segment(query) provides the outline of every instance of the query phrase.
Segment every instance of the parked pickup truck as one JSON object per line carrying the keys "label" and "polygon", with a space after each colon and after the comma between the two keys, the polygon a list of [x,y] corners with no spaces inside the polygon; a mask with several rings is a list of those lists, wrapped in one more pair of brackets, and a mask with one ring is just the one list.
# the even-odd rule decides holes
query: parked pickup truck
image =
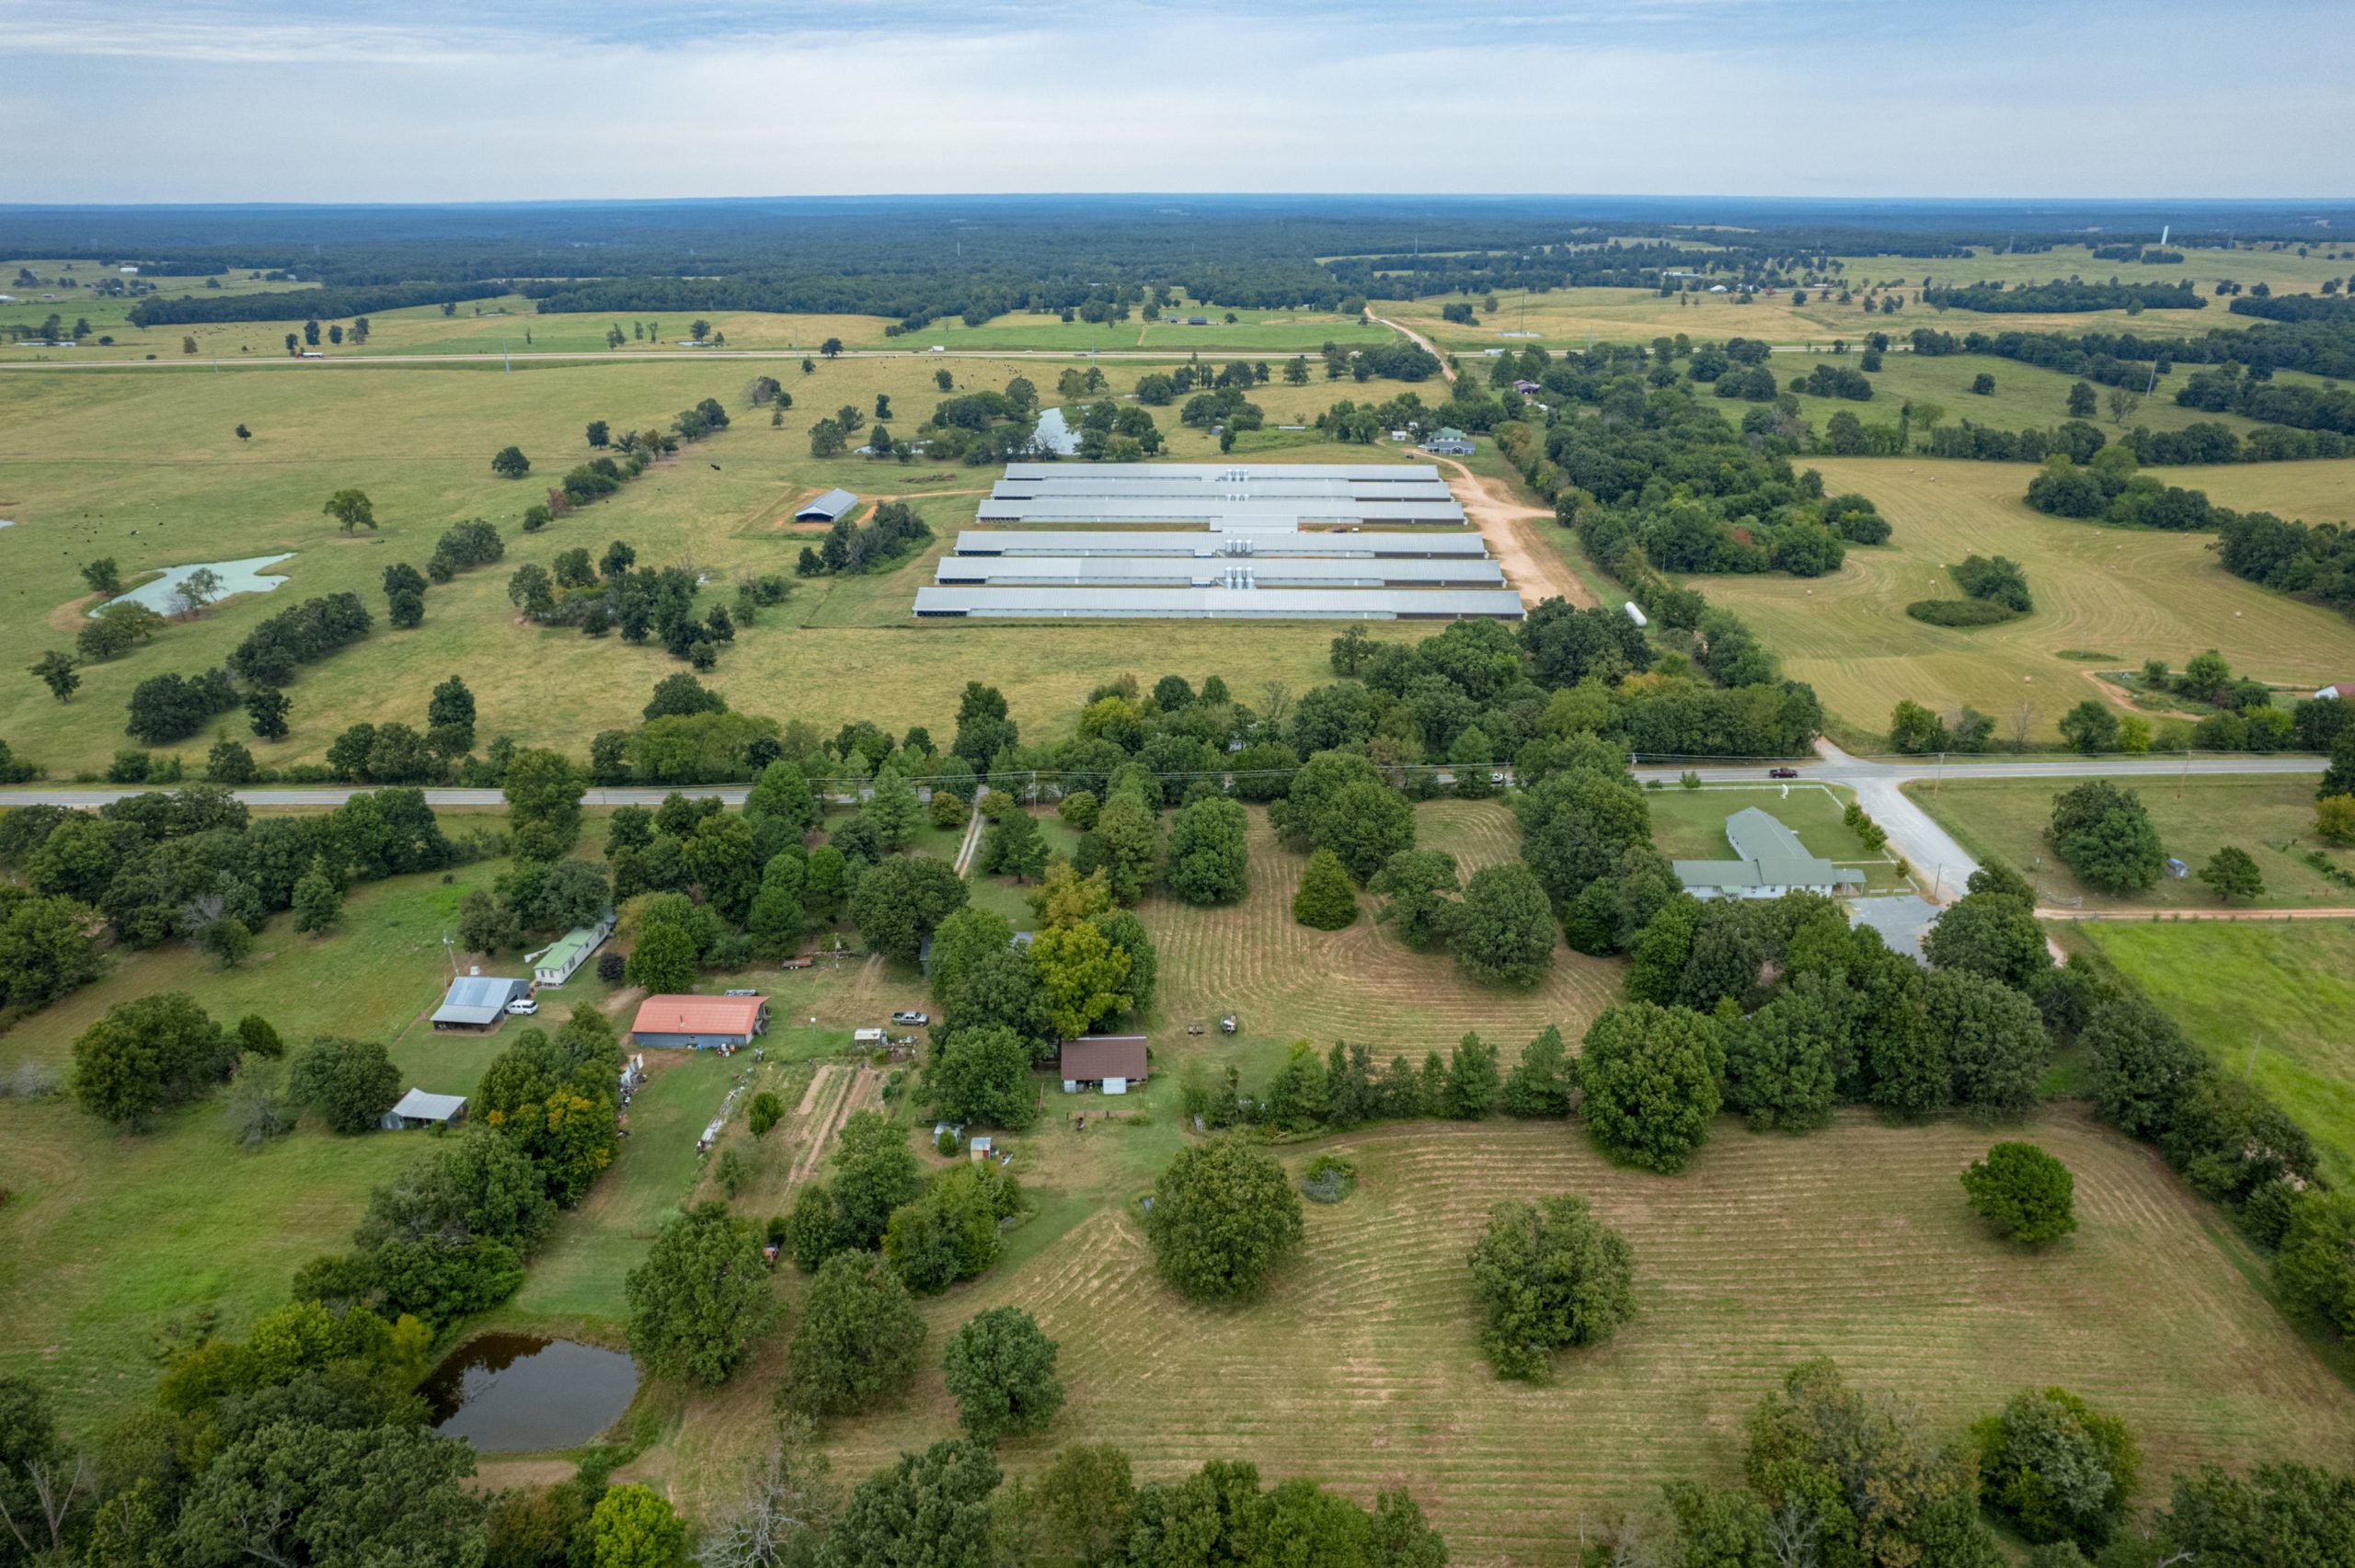
{"label": "parked pickup truck", "polygon": [[1786,766],[1770,768],[1768,777],[1775,779],[1794,779],[1798,777],[1799,773],[1797,768]]}
{"label": "parked pickup truck", "polygon": [[929,1020],[928,1013],[918,1011],[902,1010],[894,1012],[890,1020],[893,1024],[924,1026],[928,1025]]}

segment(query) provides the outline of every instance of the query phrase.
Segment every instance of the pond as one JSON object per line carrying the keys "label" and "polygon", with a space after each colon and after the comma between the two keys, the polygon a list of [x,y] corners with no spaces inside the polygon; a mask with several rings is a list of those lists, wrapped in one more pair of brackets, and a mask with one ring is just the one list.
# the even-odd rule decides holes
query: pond
{"label": "pond", "polygon": [[1053,452],[1063,456],[1072,456],[1078,452],[1080,433],[1066,421],[1063,408],[1057,406],[1044,410],[1033,433],[1033,443],[1036,450]]}
{"label": "pond", "polygon": [[472,1339],[447,1356],[419,1386],[440,1436],[466,1438],[481,1454],[531,1452],[574,1448],[591,1441],[621,1416],[634,1396],[638,1374],[627,1354],[573,1341],[512,1333],[488,1333]]}
{"label": "pond", "polygon": [[173,614],[184,608],[174,597],[178,585],[197,570],[210,568],[222,580],[216,598],[240,593],[271,591],[287,581],[283,576],[262,576],[263,569],[293,557],[291,553],[239,560],[195,563],[166,568],[161,576],[107,602],[135,601],[160,614]]}

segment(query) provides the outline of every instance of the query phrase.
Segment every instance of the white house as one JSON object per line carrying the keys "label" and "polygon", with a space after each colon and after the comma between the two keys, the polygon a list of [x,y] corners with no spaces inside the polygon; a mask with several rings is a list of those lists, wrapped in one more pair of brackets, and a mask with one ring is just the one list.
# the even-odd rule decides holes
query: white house
{"label": "white house", "polygon": [[1673,861],[1672,869],[1686,891],[1698,898],[1774,898],[1795,889],[1828,894],[1860,891],[1867,880],[1861,869],[1839,867],[1807,850],[1792,830],[1762,809],[1750,807],[1727,818],[1725,833],[1737,859],[1723,861]]}
{"label": "white house", "polygon": [[614,927],[614,914],[609,910],[594,925],[577,927],[533,958],[534,983],[542,987],[563,986],[609,936]]}
{"label": "white house", "polygon": [[2355,699],[2355,681],[2347,681],[2326,685],[2318,689],[2314,695],[2318,700]]}

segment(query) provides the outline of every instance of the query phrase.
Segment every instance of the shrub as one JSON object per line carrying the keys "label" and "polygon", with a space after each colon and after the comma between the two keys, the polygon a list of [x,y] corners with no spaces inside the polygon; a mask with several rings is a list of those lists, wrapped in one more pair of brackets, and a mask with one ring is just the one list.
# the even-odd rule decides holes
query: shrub
{"label": "shrub", "polygon": [[1975,627],[2001,623],[2014,618],[2016,612],[2003,603],[1990,600],[1966,599],[1962,600],[1923,600],[1908,603],[1905,613],[1909,616],[1931,624],[1950,627]]}
{"label": "shrub", "polygon": [[1296,922],[1319,930],[1340,930],[1353,923],[1359,912],[1355,891],[1338,857],[1331,850],[1319,848],[1311,853],[1292,905]]}
{"label": "shrub", "polygon": [[2048,1242],[2074,1230],[2073,1176],[2064,1164],[2033,1144],[2007,1140],[1993,1145],[1985,1159],[1974,1162],[1959,1178],[1974,1209],[2014,1239],[2031,1243]]}
{"label": "shrub", "polygon": [[1359,1168],[1354,1161],[1343,1155],[1327,1152],[1315,1156],[1307,1166],[1302,1184],[1302,1192],[1312,1201],[1328,1205],[1341,1202],[1356,1189]]}

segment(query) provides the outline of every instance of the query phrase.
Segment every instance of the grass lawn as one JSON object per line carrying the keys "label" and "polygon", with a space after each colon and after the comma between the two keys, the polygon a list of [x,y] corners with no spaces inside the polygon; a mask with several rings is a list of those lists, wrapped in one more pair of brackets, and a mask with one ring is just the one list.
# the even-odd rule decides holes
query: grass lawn
{"label": "grass lawn", "polygon": [[[1889,546],[1850,549],[1842,571],[1821,579],[1725,576],[1694,579],[1713,601],[1739,612],[1778,655],[1789,677],[1812,683],[1830,715],[1865,735],[1885,734],[1892,704],[1908,696],[1948,715],[1966,703],[1993,716],[2005,736],[2023,715],[2032,736],[2050,738],[2066,709],[2101,692],[2090,675],[2160,657],[2175,666],[2212,647],[2249,676],[2312,687],[2355,665],[2355,622],[2231,577],[2216,562],[2208,535],[2131,532],[2043,516],[2021,500],[2033,466],[1913,458],[1810,459],[1832,492],[1854,490],[1873,498],[1895,528]],[[2355,513],[2355,460],[2159,471],[2169,483],[2206,487],[2219,502],[2319,521]],[[1971,553],[2005,555],[2023,564],[2037,609],[2026,617],[1977,630],[1933,627],[1903,614],[1909,601],[1957,595],[1945,567]],[[2081,650],[2108,656],[2090,663],[2063,657]]]}
{"label": "grass lawn", "polygon": [[[920,1305],[932,1333],[915,1391],[886,1413],[831,1428],[837,1475],[852,1477],[954,1432],[953,1407],[932,1364],[945,1337],[979,1310],[1018,1304],[1057,1339],[1070,1402],[1048,1432],[1000,1446],[1009,1471],[1034,1472],[1059,1444],[1109,1440],[1132,1453],[1141,1479],[1175,1477],[1212,1458],[1247,1458],[1271,1475],[1314,1475],[1368,1503],[1378,1486],[1411,1489],[1462,1562],[1570,1562],[1582,1527],[1652,1499],[1664,1478],[1737,1479],[1742,1418],[1792,1363],[1834,1356],[1855,1384],[1919,1400],[1934,1433],[1949,1436],[2020,1388],[2059,1383],[2124,1416],[2143,1447],[2150,1495],[2189,1467],[2338,1451],[2355,1438],[2349,1389],[2249,1280],[2257,1262],[2148,1152],[2065,1112],[2039,1116],[2031,1135],[2074,1171],[2083,1230],[2051,1253],[2034,1255],[1993,1238],[1964,1205],[1955,1177],[1995,1136],[1959,1121],[1898,1128],[1857,1114],[1807,1139],[1746,1134],[1729,1118],[1684,1175],[1668,1179],[1609,1166],[1568,1127],[1499,1122],[1388,1127],[1281,1151],[1295,1172],[1318,1148],[1339,1148],[1361,1162],[1361,1190],[1339,1207],[1308,1206],[1306,1244],[1256,1303],[1205,1309],[1170,1293],[1154,1271],[1132,1200],[1179,1141],[1158,1071],[1140,1124],[1096,1119],[1116,1103],[1089,1096],[1087,1133],[1057,1125],[1017,1142],[1017,1170],[1042,1205],[992,1275]],[[1482,1361],[1465,1256],[1492,1200],[1569,1191],[1585,1196],[1635,1246],[1638,1316],[1603,1349],[1565,1357],[1551,1386],[1498,1383]],[[685,1401],[681,1426],[626,1475],[673,1486],[686,1506],[706,1505],[735,1459],[764,1440],[782,1333],[728,1388]]]}
{"label": "grass lawn", "polygon": [[2183,923],[2093,923],[2078,929],[2094,949],[2150,994],[2229,1072],[2249,1077],[2315,1138],[2325,1175],[2338,1187],[2355,1180],[2355,926],[2335,922],[2255,923],[2205,921]]}
{"label": "grass lawn", "polygon": [[2256,859],[2267,887],[2257,905],[2273,908],[2337,908],[2355,905],[2355,894],[2325,879],[2287,849],[2321,849],[2337,865],[2355,874],[2355,851],[2324,849],[2312,837],[2315,784],[2309,776],[2136,779],[2133,789],[2149,811],[2166,853],[2188,863],[2194,875],[2182,880],[2164,878],[2147,892],[2119,897],[2088,889],[2055,859],[2043,833],[2051,819],[2053,800],[2071,782],[2048,779],[1947,779],[1936,789],[1916,781],[1905,791],[1979,858],[1999,860],[2028,876],[2047,900],[2084,899],[2086,910],[2150,910],[2216,909],[2220,902],[2196,875],[2211,855],[2228,843],[2243,848]]}
{"label": "grass lawn", "polygon": [[1652,839],[1660,853],[1673,859],[1729,859],[1733,853],[1723,828],[1729,817],[1749,807],[1763,808],[1794,830],[1809,852],[1866,873],[1867,892],[1901,891],[1909,887],[1887,850],[1868,851],[1842,818],[1851,796],[1821,784],[1712,786],[1698,790],[1673,788],[1645,792],[1653,824]]}
{"label": "grass lawn", "polygon": [[[637,723],[651,685],[682,667],[658,649],[518,623],[505,588],[514,568],[622,537],[647,560],[692,562],[717,603],[746,575],[787,574],[815,533],[788,521],[796,503],[835,484],[874,499],[909,498],[944,537],[968,524],[994,469],[809,457],[806,427],[824,410],[891,397],[895,429],[913,429],[939,398],[933,373],[947,370],[961,388],[1002,386],[1019,367],[992,361],[841,361],[798,369],[675,359],[655,363],[521,363],[511,376],[489,368],[259,369],[0,377],[0,657],[21,668],[70,641],[88,603],[78,564],[110,555],[129,578],[177,564],[288,553],[280,589],[228,600],[119,659],[83,669],[81,689],[63,705],[29,679],[0,688],[0,734],[57,777],[102,767],[121,745],[124,703],[142,679],[219,664],[262,617],[314,596],[350,589],[381,617],[385,567],[422,563],[451,523],[479,515],[500,527],[506,559],[431,589],[423,628],[377,631],[365,643],[304,669],[291,685],[293,735],[262,750],[270,762],[314,761],[353,721],[421,723],[424,694],[453,670],[464,670],[480,703],[480,732],[585,755],[588,736]],[[797,581],[791,597],[742,630],[709,682],[740,709],[833,727],[866,717],[896,731],[922,723],[947,738],[957,691],[974,677],[999,684],[1030,739],[1067,730],[1088,692],[1113,674],[1222,676],[1247,700],[1274,680],[1300,692],[1329,677],[1329,626],[1170,624],[1146,643],[1120,624],[915,625],[909,608],[930,567],[921,559],[868,577]],[[521,533],[522,510],[589,451],[580,432],[591,418],[644,428],[707,395],[735,409],[735,426],[538,534]],[[1271,424],[1305,423],[1340,396],[1383,399],[1407,389],[1399,383],[1282,384],[1256,391]],[[1369,452],[1271,428],[1238,442],[1238,459],[1366,461]],[[347,537],[319,509],[327,494],[349,485],[371,495],[381,529]],[[740,392],[762,368],[780,370],[796,406],[775,428]],[[1175,459],[1215,459],[1215,440],[1158,409]],[[532,477],[510,483],[488,473],[488,454],[511,440],[534,459]],[[210,730],[178,748],[193,769],[214,739]],[[1115,390],[1132,387],[1136,372],[1117,367]]]}

